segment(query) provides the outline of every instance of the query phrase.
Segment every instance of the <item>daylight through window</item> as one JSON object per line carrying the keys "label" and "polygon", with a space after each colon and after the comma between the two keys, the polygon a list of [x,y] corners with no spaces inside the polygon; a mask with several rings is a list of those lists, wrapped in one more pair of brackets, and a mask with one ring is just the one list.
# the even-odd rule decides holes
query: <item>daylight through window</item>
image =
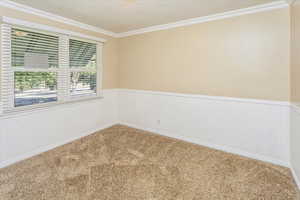
{"label": "daylight through window", "polygon": [[2,99],[4,112],[19,107],[33,106],[39,104],[70,101],[83,97],[87,98],[99,95],[99,74],[98,63],[100,62],[98,54],[98,49],[99,43],[76,38],[72,38],[64,35],[48,33],[22,28],[13,27],[10,25],[2,24],[1,34],[4,41],[2,41],[2,53],[9,56],[4,61],[2,76],[6,78],[2,81]]}

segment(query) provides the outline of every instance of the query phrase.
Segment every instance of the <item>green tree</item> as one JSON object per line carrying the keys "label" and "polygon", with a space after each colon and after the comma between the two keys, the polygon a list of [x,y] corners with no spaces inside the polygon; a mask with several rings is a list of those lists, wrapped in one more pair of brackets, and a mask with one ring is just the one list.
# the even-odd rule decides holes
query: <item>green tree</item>
{"label": "green tree", "polygon": [[56,86],[57,82],[56,84],[57,77],[56,79],[56,73],[48,72],[15,72],[15,88],[21,91],[21,92],[25,90],[43,87],[48,88],[51,90],[54,90]]}

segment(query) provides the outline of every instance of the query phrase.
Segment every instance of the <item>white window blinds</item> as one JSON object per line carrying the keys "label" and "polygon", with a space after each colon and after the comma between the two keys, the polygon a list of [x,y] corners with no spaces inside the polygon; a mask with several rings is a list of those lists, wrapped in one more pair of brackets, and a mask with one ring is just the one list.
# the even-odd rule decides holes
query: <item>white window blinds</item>
{"label": "white window blinds", "polygon": [[65,102],[79,98],[86,98],[98,96],[100,94],[101,68],[102,57],[102,43],[73,38],[66,35],[48,33],[27,29],[12,26],[8,24],[1,24],[1,48],[2,52],[1,67],[1,94],[2,110],[5,112],[13,111],[19,107],[25,108],[34,107],[38,105],[47,105],[51,103]]}
{"label": "white window blinds", "polygon": [[31,106],[31,105],[55,102],[58,100],[57,89],[58,70],[59,42],[59,38],[58,36],[16,28],[11,28],[11,66],[14,73],[14,107]]}
{"label": "white window blinds", "polygon": [[16,28],[12,28],[11,33],[12,62],[12,67],[37,68],[58,68],[59,41],[59,37],[51,35],[29,31]]}
{"label": "white window blinds", "polygon": [[73,39],[69,39],[69,55],[70,73],[70,92],[71,96],[78,96],[90,94],[91,95],[95,95],[97,92],[97,45],[92,43],[77,40]]}
{"label": "white window blinds", "polygon": [[4,113],[4,111],[12,109],[14,106],[14,86],[13,88],[14,82],[14,74],[11,65],[11,26],[7,24],[2,24],[1,27],[1,93],[2,109],[1,109]]}

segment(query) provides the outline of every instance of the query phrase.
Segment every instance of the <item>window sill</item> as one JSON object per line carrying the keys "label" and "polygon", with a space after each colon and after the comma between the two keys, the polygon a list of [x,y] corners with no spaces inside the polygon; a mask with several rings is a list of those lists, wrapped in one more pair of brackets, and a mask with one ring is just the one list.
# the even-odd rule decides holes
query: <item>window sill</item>
{"label": "window sill", "polygon": [[75,98],[71,98],[71,100],[64,102],[58,102],[48,103],[37,105],[29,106],[22,108],[23,107],[16,108],[10,111],[5,112],[1,114],[0,115],[0,119],[5,119],[19,117],[41,112],[49,110],[62,109],[67,108],[71,106],[73,106],[77,104],[87,103],[92,101],[96,101],[105,98],[102,96],[95,96],[91,97],[87,97]]}

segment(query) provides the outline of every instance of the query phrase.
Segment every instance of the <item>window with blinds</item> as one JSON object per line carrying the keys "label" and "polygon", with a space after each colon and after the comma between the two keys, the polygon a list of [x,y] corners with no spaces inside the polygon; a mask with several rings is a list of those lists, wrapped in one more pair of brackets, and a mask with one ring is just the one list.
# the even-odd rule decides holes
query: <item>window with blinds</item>
{"label": "window with blinds", "polygon": [[72,39],[70,39],[69,44],[69,53],[70,73],[70,90],[71,96],[78,96],[90,94],[96,94],[97,87],[96,83],[97,73],[97,48],[96,44],[91,43]]}
{"label": "window with blinds", "polygon": [[11,40],[12,62],[12,67],[31,68],[41,68],[45,69],[50,68],[58,68],[59,44],[59,37],[51,35],[29,31],[16,28],[11,28]]}
{"label": "window with blinds", "polygon": [[99,72],[97,63],[99,62],[98,49],[101,44],[91,41],[87,41],[75,38],[71,38],[66,35],[49,33],[12,26],[8,24],[1,24],[1,31],[2,66],[1,77],[1,100],[4,112],[27,106],[46,105],[52,103],[71,101],[83,97],[94,97],[99,95]]}
{"label": "window with blinds", "polygon": [[16,107],[53,102],[57,101],[57,79],[58,67],[59,45],[59,37],[37,32],[30,31],[17,28],[11,28],[11,59],[12,69],[14,72],[14,106]]}

